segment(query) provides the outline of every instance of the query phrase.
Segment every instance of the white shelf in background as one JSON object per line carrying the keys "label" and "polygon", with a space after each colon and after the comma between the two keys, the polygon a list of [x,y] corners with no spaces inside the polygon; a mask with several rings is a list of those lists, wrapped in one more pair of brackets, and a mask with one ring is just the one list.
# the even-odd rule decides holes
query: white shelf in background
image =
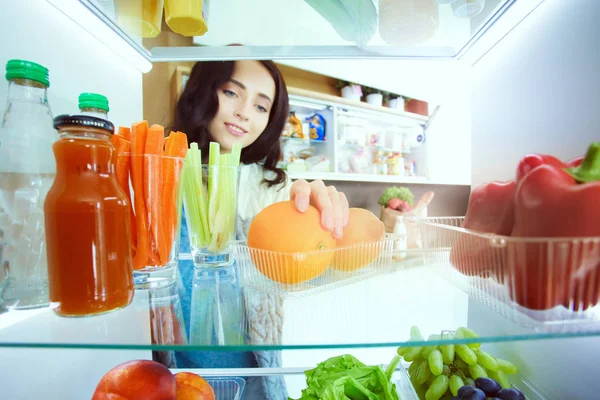
{"label": "white shelf in background", "polygon": [[362,174],[323,172],[293,172],[288,174],[292,180],[302,179],[309,180],[314,180],[318,179],[330,181],[368,182],[387,183],[423,184],[430,184],[434,183],[423,177],[399,176]]}

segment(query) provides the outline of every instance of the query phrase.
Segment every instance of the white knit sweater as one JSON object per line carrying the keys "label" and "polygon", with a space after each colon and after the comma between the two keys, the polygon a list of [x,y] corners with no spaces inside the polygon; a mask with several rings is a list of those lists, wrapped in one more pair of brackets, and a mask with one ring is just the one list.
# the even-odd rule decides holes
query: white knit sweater
{"label": "white knit sweater", "polygon": [[237,238],[244,241],[247,237],[247,234],[251,221],[260,211],[273,203],[288,200],[290,197],[291,179],[288,179],[286,184],[269,187],[263,180],[264,178],[272,179],[276,175],[271,171],[266,170],[259,164],[251,164],[249,165],[242,165],[240,169],[240,179],[238,201]]}
{"label": "white knit sweater", "polygon": [[[241,166],[238,200],[238,212],[236,228],[237,238],[241,240],[246,240],[248,231],[253,218],[263,209],[276,202],[288,200],[290,197],[291,179],[284,184],[270,187],[262,181],[266,177],[270,179],[274,177],[274,172],[265,170],[259,163]],[[283,299],[266,293],[250,289],[244,289],[244,299],[246,315],[249,327],[250,344],[259,345],[274,345],[281,344],[283,319]],[[267,400],[278,400],[288,398],[284,380],[279,377],[266,377],[255,381],[248,381],[247,392],[247,398],[263,398]],[[281,353],[271,351],[259,351],[254,353],[256,357],[259,367],[266,368],[281,367]]]}

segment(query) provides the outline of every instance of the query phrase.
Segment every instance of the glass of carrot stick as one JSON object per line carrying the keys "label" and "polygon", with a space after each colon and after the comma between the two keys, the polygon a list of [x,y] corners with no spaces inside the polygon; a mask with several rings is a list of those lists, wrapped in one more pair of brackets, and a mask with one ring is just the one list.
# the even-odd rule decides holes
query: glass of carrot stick
{"label": "glass of carrot stick", "polygon": [[187,136],[180,132],[171,132],[167,138],[164,134],[164,128],[159,125],[148,126],[147,120],[132,124],[132,128],[120,127],[117,134],[113,136],[113,141],[118,153],[116,168],[117,180],[129,199],[130,207],[131,240],[134,274],[134,282],[137,288],[149,288],[173,284],[176,278],[179,249],[179,242],[183,195],[182,190],[182,182],[184,162],[188,147]]}

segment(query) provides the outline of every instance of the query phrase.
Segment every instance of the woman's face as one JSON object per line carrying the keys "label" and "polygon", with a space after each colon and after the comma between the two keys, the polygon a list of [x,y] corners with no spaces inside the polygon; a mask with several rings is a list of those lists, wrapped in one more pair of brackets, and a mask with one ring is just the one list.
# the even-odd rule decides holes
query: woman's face
{"label": "woman's face", "polygon": [[219,142],[223,151],[227,153],[231,150],[233,143],[240,143],[243,149],[252,144],[262,133],[268,124],[270,112],[275,98],[276,89],[274,80],[267,69],[259,61],[236,61],[231,79],[218,89],[219,108],[217,113],[209,125],[209,131],[213,139]]}

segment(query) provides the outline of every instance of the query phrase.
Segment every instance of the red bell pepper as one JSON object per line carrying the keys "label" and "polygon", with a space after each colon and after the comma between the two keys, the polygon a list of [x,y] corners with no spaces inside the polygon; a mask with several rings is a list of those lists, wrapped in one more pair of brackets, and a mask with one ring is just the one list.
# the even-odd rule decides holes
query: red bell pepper
{"label": "red bell pepper", "polygon": [[[516,188],[516,181],[507,182],[492,182],[478,186],[471,193],[465,218],[463,228],[482,233],[489,233],[508,236],[512,230],[515,216],[514,199]],[[466,275],[492,277],[501,283],[504,279],[504,251],[500,248],[491,248],[487,237],[470,234],[462,234],[453,246],[450,255],[450,262],[459,271]]]}
{"label": "red bell pepper", "polygon": [[[572,309],[582,309],[598,303],[600,299],[600,143],[595,143],[590,146],[585,158],[579,167],[567,169],[546,164],[534,169],[524,176],[517,189],[515,197],[515,223],[511,236],[526,238],[570,238],[563,240],[548,240],[513,242],[509,243],[507,269],[510,293],[513,299],[519,304],[531,309],[549,309],[561,304]],[[587,182],[578,184],[576,179]],[[577,242],[571,238],[581,238]]]}
{"label": "red bell pepper", "polygon": [[596,142],[591,144],[583,160],[579,162],[577,158],[569,162],[574,166],[567,168],[567,172],[575,179],[580,182],[592,182],[600,180],[600,142]]}
{"label": "red bell pepper", "polygon": [[565,163],[565,166],[568,167],[577,167],[581,165],[585,156],[579,156]]}
{"label": "red bell pepper", "polygon": [[516,178],[517,183],[521,181],[524,176],[539,166],[544,165],[551,165],[558,168],[578,167],[583,162],[584,156],[577,157],[565,163],[553,156],[542,154],[528,154],[518,164]]}
{"label": "red bell pepper", "polygon": [[467,211],[463,226],[464,228],[484,233],[492,233],[500,235],[510,235],[514,222],[514,197],[516,189],[516,181],[508,181],[506,182],[492,182],[480,185],[473,190],[470,195]]}
{"label": "red bell pepper", "polygon": [[516,177],[516,181],[520,182],[523,178],[526,175],[534,169],[542,165],[550,165],[558,168],[562,168],[566,167],[565,163],[555,157],[550,155],[538,154],[530,154],[522,158],[518,165],[517,170]]}

